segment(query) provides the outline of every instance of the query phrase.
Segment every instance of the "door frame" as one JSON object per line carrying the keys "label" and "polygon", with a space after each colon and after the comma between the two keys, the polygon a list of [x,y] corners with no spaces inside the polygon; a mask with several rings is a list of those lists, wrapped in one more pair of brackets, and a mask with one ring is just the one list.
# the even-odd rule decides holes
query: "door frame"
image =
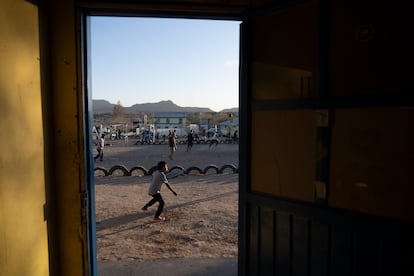
{"label": "door frame", "polygon": [[[90,16],[114,16],[137,17],[151,17],[185,19],[210,19],[215,20],[238,21],[243,22],[243,13],[240,7],[234,8],[225,8],[224,12],[213,7],[210,12],[205,12],[201,6],[200,11],[195,11],[190,8],[191,11],[183,10],[178,11],[174,8],[169,7],[156,9],[151,8],[148,12],[148,6],[142,5],[128,5],[128,7],[121,10],[114,8],[104,4],[100,5],[96,4],[93,5],[80,3],[78,7],[78,22],[80,22],[80,36],[81,66],[78,71],[81,72],[82,86],[82,92],[84,119],[84,123],[85,173],[85,194],[83,212],[86,216],[87,248],[89,275],[97,275],[98,271],[97,266],[96,223],[95,211],[94,169],[92,157],[93,142],[89,133],[92,126],[92,97],[91,92],[88,86],[90,82],[90,49],[88,42],[90,41]],[[245,109],[248,105],[248,101],[243,97],[245,89],[241,86],[243,82],[241,75],[242,70],[239,68],[239,118],[240,116],[239,125],[240,132],[239,139],[239,194],[238,259],[239,271],[243,271],[243,264],[245,259],[243,242],[245,221],[243,212],[244,208],[241,199],[245,198],[246,176],[247,168],[241,160],[245,160],[247,143],[246,145],[243,129],[246,129],[246,119],[244,114],[248,114]],[[242,46],[241,33],[239,30],[239,38],[240,48]],[[239,61],[242,62],[241,53],[241,48],[239,50]]]}

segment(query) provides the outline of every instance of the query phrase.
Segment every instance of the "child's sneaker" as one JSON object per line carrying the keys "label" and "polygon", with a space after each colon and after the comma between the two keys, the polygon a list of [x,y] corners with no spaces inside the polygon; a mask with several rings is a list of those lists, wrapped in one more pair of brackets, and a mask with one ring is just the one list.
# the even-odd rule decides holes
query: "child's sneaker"
{"label": "child's sneaker", "polygon": [[149,209],[146,207],[142,207],[141,210],[143,211],[147,211]]}
{"label": "child's sneaker", "polygon": [[154,217],[154,220],[157,221],[165,221],[165,217],[159,216],[158,217]]}

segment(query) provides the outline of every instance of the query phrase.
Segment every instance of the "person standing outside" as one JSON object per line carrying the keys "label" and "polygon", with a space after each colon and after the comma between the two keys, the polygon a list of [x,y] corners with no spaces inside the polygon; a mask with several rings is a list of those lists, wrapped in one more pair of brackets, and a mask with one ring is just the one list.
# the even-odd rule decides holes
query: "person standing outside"
{"label": "person standing outside", "polygon": [[148,208],[157,202],[159,203],[157,210],[154,217],[154,220],[159,221],[164,221],[166,218],[161,216],[165,203],[161,195],[160,191],[164,183],[170,191],[177,197],[177,194],[168,182],[166,175],[166,173],[168,170],[168,166],[165,161],[160,161],[157,165],[157,169],[152,175],[152,179],[151,183],[149,187],[148,194],[153,198],[140,209],[147,212]]}
{"label": "person standing outside", "polygon": [[177,147],[176,146],[176,130],[174,129],[169,135],[169,146],[170,150],[169,159],[172,160],[173,158],[174,152],[175,152]]}
{"label": "person standing outside", "polygon": [[193,145],[194,138],[193,135],[193,130],[190,130],[190,131],[187,136],[187,152],[190,151]]}
{"label": "person standing outside", "polygon": [[95,162],[99,157],[101,162],[102,161],[103,161],[104,152],[105,142],[105,134],[102,134],[97,143],[97,147],[96,149],[98,153],[97,154],[94,158]]}
{"label": "person standing outside", "polygon": [[216,146],[219,144],[218,133],[218,132],[216,131],[211,139],[209,147],[210,149],[213,144]]}
{"label": "person standing outside", "polygon": [[238,132],[239,131],[235,130],[233,136],[233,143],[236,144],[237,142],[238,136],[237,138],[238,134]]}

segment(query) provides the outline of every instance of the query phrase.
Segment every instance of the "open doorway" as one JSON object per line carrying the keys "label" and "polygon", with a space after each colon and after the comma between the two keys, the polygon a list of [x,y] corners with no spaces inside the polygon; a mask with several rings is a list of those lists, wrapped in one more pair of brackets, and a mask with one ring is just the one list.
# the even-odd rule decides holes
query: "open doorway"
{"label": "open doorway", "polygon": [[[90,62],[89,66],[93,115],[91,135],[94,142],[103,135],[105,139],[102,161],[94,147],[92,151],[96,157],[93,165],[95,176],[96,239],[98,266],[103,267],[110,262],[128,262],[177,258],[192,258],[196,264],[204,259],[228,259],[233,261],[236,275],[238,232],[238,168],[239,152],[238,141],[239,67],[239,21],[153,18],[99,17],[90,17]],[[176,198],[164,186],[162,192],[165,202],[163,213],[168,219],[163,223],[153,221],[156,205],[144,213],[140,208],[150,199],[147,192],[153,170],[158,161],[166,161],[169,167],[168,179],[178,194]],[[177,147],[172,156],[168,145],[168,133],[175,130],[177,134]],[[194,145],[189,149],[187,136],[190,131],[194,134]],[[217,145],[213,143],[215,134],[219,136]]]}

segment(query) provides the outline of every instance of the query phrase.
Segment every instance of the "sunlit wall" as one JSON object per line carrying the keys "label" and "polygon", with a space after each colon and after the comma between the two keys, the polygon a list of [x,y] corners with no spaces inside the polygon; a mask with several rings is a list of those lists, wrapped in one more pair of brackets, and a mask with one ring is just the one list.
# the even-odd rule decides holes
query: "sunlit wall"
{"label": "sunlit wall", "polygon": [[0,158],[0,275],[49,275],[47,233],[46,223],[44,218],[45,188],[42,116],[40,81],[39,36],[37,7],[23,0],[1,0],[0,5],[0,144],[1,149]]}

